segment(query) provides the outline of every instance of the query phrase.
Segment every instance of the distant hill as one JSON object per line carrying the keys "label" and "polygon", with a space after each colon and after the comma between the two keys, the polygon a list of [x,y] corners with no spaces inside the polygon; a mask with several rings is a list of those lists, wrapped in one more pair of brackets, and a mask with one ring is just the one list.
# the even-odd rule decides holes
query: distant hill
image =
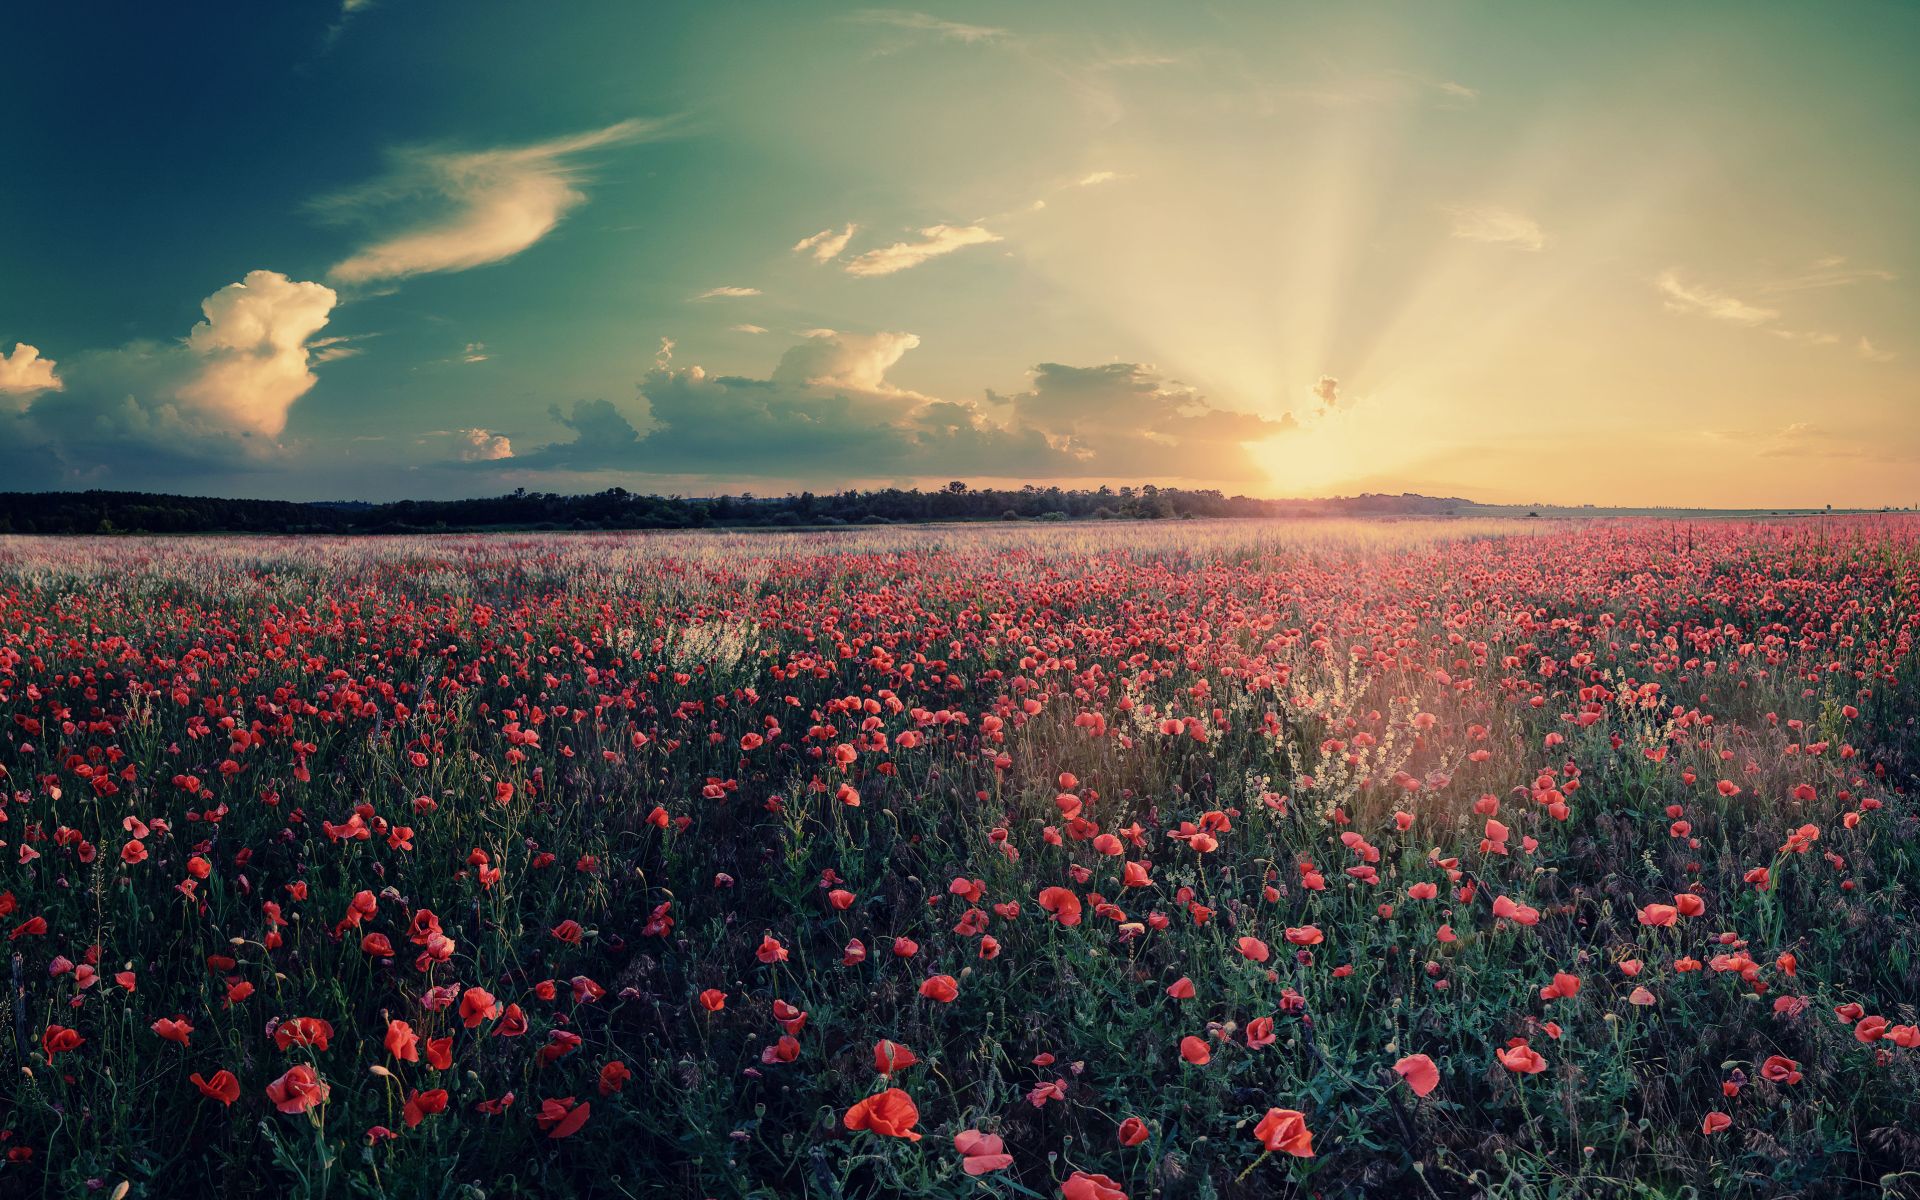
{"label": "distant hill", "polygon": [[361,501],[288,502],[113,491],[0,493],[0,533],[68,535],[211,532],[372,534],[432,531],[801,527],[979,521],[1123,519],[1148,520],[1237,517],[1539,516],[1543,517],[1784,515],[1791,510],[1732,511],[1487,505],[1456,497],[1374,493],[1319,499],[1266,499],[1226,495],[1217,490],[1146,486],[1071,490],[1031,485],[1017,489],[976,489],[957,482],[933,491],[891,489],[761,497],[748,494],[702,497],[644,495],[617,488],[585,495],[527,492],[464,500],[373,503]]}

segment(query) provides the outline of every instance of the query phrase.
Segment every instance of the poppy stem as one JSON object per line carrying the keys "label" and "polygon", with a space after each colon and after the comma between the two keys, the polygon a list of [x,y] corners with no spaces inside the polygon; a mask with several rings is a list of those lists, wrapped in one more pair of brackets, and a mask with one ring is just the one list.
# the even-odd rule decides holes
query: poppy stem
{"label": "poppy stem", "polygon": [[1263,1163],[1271,1156],[1272,1151],[1264,1149],[1262,1155],[1244,1170],[1236,1179],[1236,1183],[1242,1183]]}

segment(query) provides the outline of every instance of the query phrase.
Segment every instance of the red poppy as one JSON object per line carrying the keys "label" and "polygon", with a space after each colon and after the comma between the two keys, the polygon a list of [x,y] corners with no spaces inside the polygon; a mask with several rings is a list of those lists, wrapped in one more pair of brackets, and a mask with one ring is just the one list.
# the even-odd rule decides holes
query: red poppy
{"label": "red poppy", "polygon": [[1295,1157],[1308,1158],[1313,1157],[1312,1136],[1305,1123],[1305,1115],[1297,1110],[1269,1108],[1253,1132],[1255,1138],[1268,1152],[1282,1152]]}
{"label": "red poppy", "polygon": [[985,1134],[973,1129],[966,1129],[954,1136],[954,1147],[963,1157],[963,1170],[971,1177],[1005,1169],[1013,1164],[1012,1156],[1005,1153],[1003,1139],[996,1135]]}
{"label": "red poppy", "polygon": [[223,1069],[216,1072],[211,1079],[204,1078],[201,1074],[195,1073],[190,1076],[190,1082],[206,1097],[218,1100],[224,1105],[229,1106],[237,1100],[240,1094],[240,1086],[234,1075],[229,1071]]}
{"label": "red poppy", "polygon": [[330,1090],[311,1066],[300,1064],[293,1067],[266,1087],[267,1098],[283,1113],[296,1114],[305,1112],[318,1105],[326,1103]]}
{"label": "red poppy", "polygon": [[865,1098],[854,1105],[844,1114],[843,1123],[848,1130],[868,1130],[879,1135],[917,1141],[923,1136],[913,1130],[919,1119],[918,1110],[910,1096],[902,1089],[895,1087]]}
{"label": "red poppy", "polygon": [[1439,1082],[1439,1073],[1433,1060],[1427,1054],[1414,1054],[1399,1059],[1394,1065],[1393,1070],[1403,1078],[1416,1096],[1425,1097],[1435,1089]]}
{"label": "red poppy", "polygon": [[1075,1170],[1061,1186],[1062,1200],[1127,1200],[1127,1195],[1116,1181],[1103,1174],[1089,1174]]}

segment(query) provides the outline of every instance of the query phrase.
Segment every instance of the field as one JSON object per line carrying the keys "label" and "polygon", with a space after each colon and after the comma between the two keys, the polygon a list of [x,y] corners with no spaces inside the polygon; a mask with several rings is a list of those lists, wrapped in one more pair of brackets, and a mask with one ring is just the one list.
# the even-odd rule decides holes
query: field
{"label": "field", "polygon": [[815,534],[0,540],[0,903],[11,969],[0,1069],[0,1196],[598,1197],[1883,1196],[1920,1186],[1920,729],[1920,518],[1869,516],[1778,521],[1247,522],[858,530]]}

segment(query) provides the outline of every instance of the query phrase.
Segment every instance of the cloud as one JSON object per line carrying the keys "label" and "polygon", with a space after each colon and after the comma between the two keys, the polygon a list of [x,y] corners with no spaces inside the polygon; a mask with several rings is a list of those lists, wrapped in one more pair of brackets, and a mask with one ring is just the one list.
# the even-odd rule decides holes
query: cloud
{"label": "cloud", "polygon": [[355,215],[401,203],[425,203],[435,212],[404,232],[376,240],[334,266],[328,276],[341,283],[362,284],[436,272],[461,271],[509,259],[547,236],[586,196],[575,186],[583,177],[576,157],[588,151],[660,136],[666,122],[629,120],[599,129],[525,146],[458,152],[415,147],[394,152],[392,170],[383,179],[315,202],[316,210],[336,216]]}
{"label": "cloud", "polygon": [[916,11],[873,9],[850,14],[847,19],[861,23],[882,25],[906,31],[931,34],[942,40],[953,41],[971,45],[987,43],[1007,38],[1010,31],[999,28],[954,22]]}
{"label": "cloud", "polygon": [[1665,298],[1665,307],[1672,312],[1701,316],[1747,325],[1763,324],[1779,317],[1779,311],[1754,305],[1703,286],[1686,283],[1674,269],[1668,269],[1655,278],[1655,285]]}
{"label": "cloud", "polygon": [[1884,269],[1849,267],[1845,258],[1830,256],[1815,261],[1805,270],[1765,281],[1759,287],[1763,293],[1774,294],[1848,286],[1863,282],[1893,282],[1898,276]]}
{"label": "cloud", "polygon": [[202,305],[206,320],[196,325],[187,337],[187,347],[202,363],[197,373],[176,392],[180,400],[200,407],[240,430],[277,438],[284,428],[289,408],[318,381],[309,368],[308,340],[327,324],[338,297],[332,289],[314,282],[296,282],[276,272],[259,270],[209,296]]}
{"label": "cloud", "polygon": [[744,298],[762,295],[761,290],[757,288],[740,286],[718,286],[707,290],[694,297],[695,300],[702,300],[728,298]]}
{"label": "cloud", "polygon": [[737,324],[729,327],[731,331],[740,333],[756,335],[767,333],[769,329],[753,324]]}
{"label": "cloud", "polygon": [[816,262],[825,263],[837,257],[846,247],[860,227],[850,221],[839,232],[829,228],[797,242],[792,248],[795,253],[810,252]]}
{"label": "cloud", "polygon": [[848,274],[864,277],[888,275],[917,266],[933,258],[949,254],[968,246],[1000,242],[1001,237],[978,225],[958,226],[936,225],[920,230],[920,241],[904,241],[860,254],[847,263],[845,269]]}
{"label": "cloud", "polygon": [[632,471],[715,477],[834,480],[972,475],[995,478],[1262,478],[1245,447],[1295,427],[1290,415],[1277,420],[1212,407],[1198,392],[1137,363],[1089,367],[1040,364],[1028,390],[1008,396],[988,392],[984,403],[949,401],[897,386],[887,375],[920,340],[905,331],[856,334],[823,331],[788,349],[767,378],[712,375],[699,367],[657,366],[640,385],[649,420],[637,423],[606,400],[583,400],[551,414],[573,437],[516,457],[515,468],[583,472]]}
{"label": "cloud", "polygon": [[1095,186],[1123,178],[1119,173],[1109,170],[1101,170],[1090,173],[1077,181],[1075,186],[1082,187],[1088,187]]}
{"label": "cloud", "polygon": [[1457,207],[1448,210],[1452,218],[1451,236],[1457,239],[1508,245],[1529,251],[1540,251],[1546,243],[1546,236],[1533,218],[1511,210],[1494,206],[1475,207]]}
{"label": "cloud", "polygon": [[1867,337],[1863,335],[1859,339],[1856,348],[1861,357],[1874,362],[1889,362],[1894,360],[1897,356],[1896,352],[1877,349]]}
{"label": "cloud", "polygon": [[55,371],[55,360],[41,358],[37,348],[23,343],[16,343],[10,355],[0,355],[0,395],[24,395],[47,390],[58,390],[63,386]]}
{"label": "cloud", "polygon": [[513,451],[510,439],[482,428],[469,428],[458,432],[466,444],[460,453],[461,461],[497,461],[513,458]]}
{"label": "cloud", "polygon": [[68,360],[59,390],[42,390],[0,429],[0,474],[70,482],[116,478],[115,471],[138,470],[148,475],[203,472],[209,467],[234,468],[276,457],[290,410],[318,381],[311,368],[339,343],[314,336],[327,325],[338,298],[333,290],[317,282],[298,282],[274,271],[258,270],[208,296],[201,305],[204,318],[179,342],[133,341],[115,349],[86,351]]}
{"label": "cloud", "polygon": [[461,360],[466,363],[473,364],[488,361],[490,356],[486,351],[486,346],[484,342],[472,342],[466,344],[461,355]]}
{"label": "cloud", "polygon": [[1311,390],[1318,399],[1323,410],[1335,407],[1339,398],[1339,380],[1331,376],[1321,375]]}

